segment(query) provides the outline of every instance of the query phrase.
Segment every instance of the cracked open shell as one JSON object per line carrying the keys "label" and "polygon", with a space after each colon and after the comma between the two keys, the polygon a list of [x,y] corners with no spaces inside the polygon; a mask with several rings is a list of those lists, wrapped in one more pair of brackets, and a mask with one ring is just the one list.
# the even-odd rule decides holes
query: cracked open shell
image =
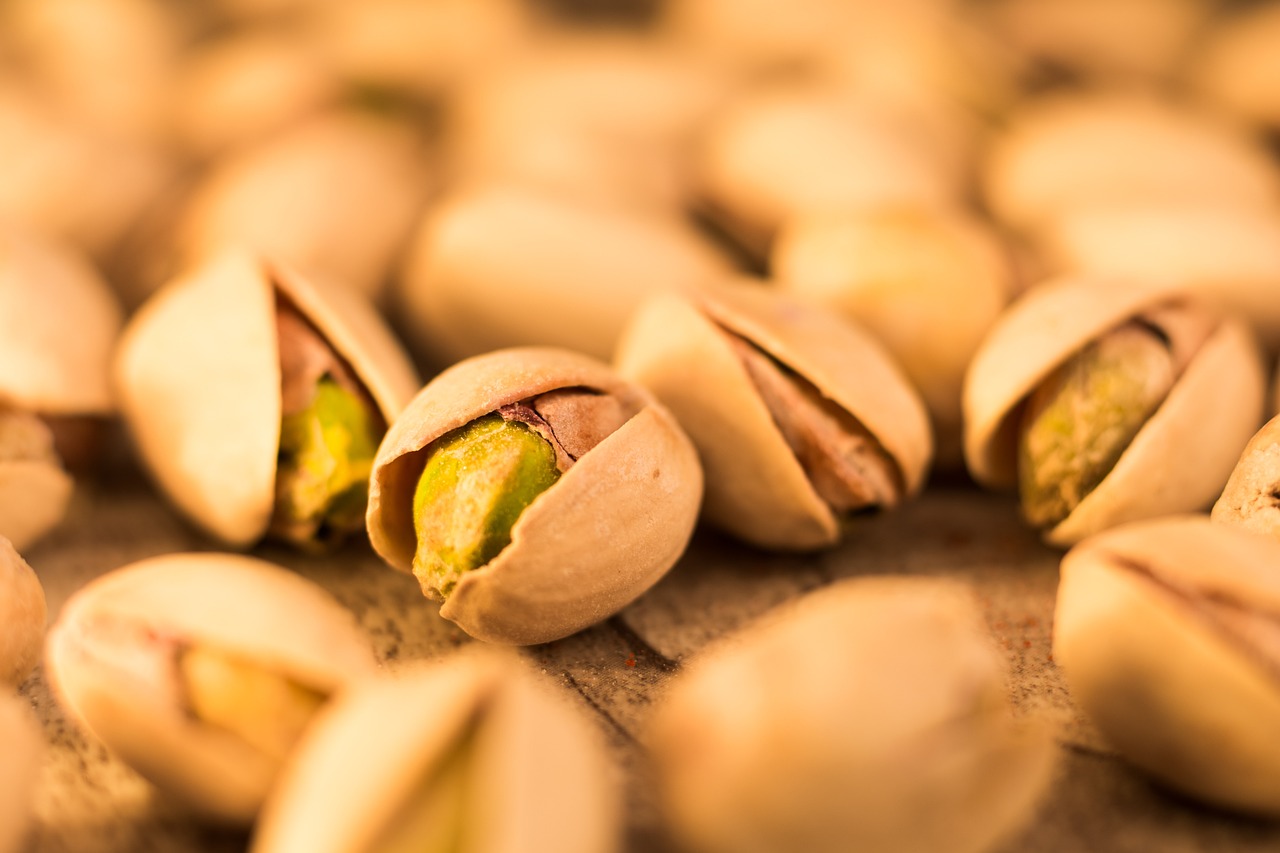
{"label": "cracked open shell", "polygon": [[37,664],[42,649],[46,618],[46,602],[43,588],[34,572],[8,540],[0,535],[0,684],[19,685]]}
{"label": "cracked open shell", "polygon": [[0,743],[4,744],[4,753],[0,760],[0,853],[18,853],[27,848],[23,843],[32,819],[32,799],[37,783],[37,774],[44,745],[41,730],[25,699],[0,692]]}
{"label": "cracked open shell", "polygon": [[1280,609],[1280,543],[1214,523],[1204,516],[1177,516],[1124,526],[1084,541],[1064,556],[1054,622],[1054,656],[1076,701],[1121,755],[1169,787],[1216,805],[1272,816],[1280,815],[1280,744],[1273,735],[1280,722],[1280,674],[1274,637]]}
{"label": "cracked open shell", "polygon": [[[702,474],[693,445],[669,412],[641,388],[619,377],[602,362],[570,351],[547,348],[515,348],[479,356],[455,365],[431,380],[393,425],[379,448],[370,484],[367,524],[372,545],[391,567],[419,575],[425,594],[444,599],[439,612],[478,639],[507,644],[536,644],[561,638],[613,615],[656,583],[683,553],[695,523],[702,492]],[[435,442],[504,407],[563,390],[591,392],[616,402],[629,416],[577,459],[518,513],[505,547],[485,563],[461,572],[451,590],[434,588],[419,566],[416,494]]]}
{"label": "cracked open shell", "polygon": [[199,814],[223,822],[247,824],[254,818],[288,751],[317,708],[335,692],[372,672],[374,663],[370,645],[351,613],[316,585],[287,570],[256,559],[230,554],[173,554],[142,561],[97,578],[69,599],[48,638],[46,665],[50,682],[62,707],[135,770]]}
{"label": "cracked open shell", "polygon": [[965,459],[973,479],[988,488],[1011,489],[1018,485],[1021,423],[1029,399],[1075,356],[1116,329],[1169,307],[1180,308],[1208,330],[1200,343],[1187,348],[1185,363],[1174,373],[1167,390],[1102,477],[1062,519],[1047,526],[1043,537],[1053,545],[1069,545],[1104,529],[1124,522],[1205,508],[1218,496],[1241,452],[1262,419],[1265,377],[1259,347],[1247,324],[1238,318],[1217,315],[1204,305],[1170,287],[1137,286],[1085,277],[1067,277],[1038,285],[1010,306],[997,322],[971,362],[964,387]]}
{"label": "cracked open shell", "polygon": [[838,851],[976,853],[1011,835],[1031,818],[1053,775],[1055,752],[1047,725],[1015,722],[1010,711],[1003,669],[969,590],[957,583],[933,579],[879,577],[840,582],[782,609],[690,662],[655,711],[649,736],[668,817],[689,849],[714,853],[834,853]]}
{"label": "cracked open shell", "polygon": [[243,253],[229,251],[163,287],[138,312],[124,331],[112,370],[123,414],[152,478],[185,516],[210,534],[233,546],[246,546],[263,537],[272,523],[282,424],[282,373],[277,325],[277,295],[282,295],[324,340],[364,388],[385,423],[391,423],[420,385],[406,355],[371,305],[349,288],[305,279],[287,269]]}
{"label": "cracked open shell", "polygon": [[441,663],[418,665],[348,692],[324,712],[282,774],[281,784],[265,806],[252,853],[388,853],[404,850],[492,853],[608,853],[619,848],[621,810],[618,787],[592,723],[512,657],[472,649]]}
{"label": "cracked open shell", "polygon": [[[841,512],[816,482],[853,466],[856,479],[881,483],[875,496],[849,510],[892,505],[921,489],[932,454],[932,439],[925,405],[898,366],[877,341],[852,323],[818,307],[794,301],[752,282],[691,293],[654,296],[634,315],[620,342],[616,362],[619,373],[648,388],[671,410],[697,446],[706,474],[705,516],[713,524],[750,543],[769,548],[800,550],[834,545],[840,537]],[[821,436],[817,442],[793,441],[794,433],[814,432]],[[763,395],[761,380],[772,377],[768,384],[784,394]]]}

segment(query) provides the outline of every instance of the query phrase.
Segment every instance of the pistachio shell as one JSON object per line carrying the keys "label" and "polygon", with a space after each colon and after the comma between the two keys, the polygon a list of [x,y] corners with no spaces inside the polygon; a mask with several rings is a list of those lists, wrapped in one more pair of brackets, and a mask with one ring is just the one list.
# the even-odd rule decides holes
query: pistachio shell
{"label": "pistachio shell", "polygon": [[35,543],[61,521],[65,514],[73,492],[73,482],[58,460],[52,432],[36,415],[0,409],[0,537],[7,537],[17,549],[24,550]]}
{"label": "pistachio shell", "polygon": [[1027,822],[1050,782],[1055,755],[1045,725],[1013,725],[1001,666],[969,591],[957,583],[930,579],[879,577],[840,582],[775,613],[692,660],[655,711],[649,736],[668,817],[688,848],[718,853],[803,851],[982,851]]}
{"label": "pistachio shell", "polygon": [[1254,5],[1232,8],[1203,39],[1190,65],[1187,75],[1192,89],[1207,102],[1244,120],[1274,128],[1280,124],[1280,49],[1280,7],[1273,3],[1260,3]]}
{"label": "pistachio shell", "polygon": [[139,310],[125,331],[113,367],[123,413],[149,470],[170,499],[194,522],[213,535],[233,545],[246,546],[263,536],[271,518],[281,417],[281,379],[275,321],[274,288],[278,288],[323,335],[366,387],[389,424],[419,385],[409,362],[373,308],[348,288],[321,284],[243,254],[225,254],[166,286]]}
{"label": "pistachio shell", "polygon": [[[1069,544],[1118,523],[1205,507],[1218,495],[1240,453],[1261,420],[1265,378],[1257,343],[1242,320],[1224,317],[1188,364],[1161,405],[1133,439],[1112,470],[1046,538],[1053,544]],[[1085,278],[1065,278],[1037,286],[1015,302],[997,322],[975,356],[966,376],[964,394],[966,463],[978,483],[993,488],[1012,488],[1016,483],[1016,430],[1023,401],[1053,370],[1098,336],[1147,310],[1180,298],[1171,287],[1134,287]],[[1195,464],[1169,464],[1175,459],[1195,459]]]}
{"label": "pistachio shell", "polygon": [[46,619],[46,604],[43,589],[36,575],[9,541],[0,535],[0,684],[19,685],[33,669],[40,658]]}
{"label": "pistachio shell", "polygon": [[1272,418],[1249,440],[1212,511],[1212,519],[1280,539],[1280,436],[1280,416]]}
{"label": "pistachio shell", "polygon": [[415,236],[399,296],[409,340],[445,363],[503,347],[525,345],[564,346],[604,359],[610,357],[618,334],[632,310],[647,295],[659,289],[698,284],[724,275],[730,268],[725,258],[704,238],[679,219],[608,209],[517,189],[492,189],[455,197],[436,208]]}
{"label": "pistachio shell", "polygon": [[227,654],[325,695],[373,671],[371,648],[349,612],[318,587],[291,572],[259,560],[229,554],[176,554],[144,560],[98,578],[71,596],[48,637],[46,666],[53,687],[62,706],[137,771],[199,813],[220,821],[246,823],[252,820],[278,770],[278,763],[228,730],[198,721],[181,698],[175,657],[180,647],[195,646]]}
{"label": "pistachio shell", "polygon": [[704,293],[654,296],[637,312],[619,344],[617,362],[619,372],[653,391],[673,412],[698,447],[707,474],[706,515],[711,522],[752,543],[772,548],[803,549],[830,545],[839,538],[837,517],[817,492],[791,450],[726,335],[726,330],[747,340],[814,385],[827,398],[858,420],[885,449],[900,471],[907,493],[914,494],[922,485],[933,448],[925,408],[894,362],[873,338],[835,315],[788,299],[755,284],[743,282],[733,287],[706,288]]}
{"label": "pistachio shell", "polygon": [[[1217,805],[1280,816],[1280,745],[1271,735],[1280,723],[1280,691],[1274,646],[1269,637],[1280,614],[1280,545],[1263,537],[1212,523],[1203,516],[1174,517],[1123,526],[1082,542],[1064,556],[1055,618],[1054,655],[1076,700],[1113,746],[1127,759],[1170,787]],[[1256,634],[1230,622],[1231,614],[1256,626]]]}
{"label": "pistachio shell", "polygon": [[0,853],[16,853],[29,848],[23,844],[32,819],[31,806],[37,784],[37,773],[44,745],[40,729],[30,708],[24,699],[7,695],[0,690],[0,743],[4,743],[4,758],[0,762]]}
{"label": "pistachio shell", "polygon": [[439,612],[477,638],[499,643],[532,644],[558,639],[612,615],[653,585],[678,559],[691,535],[702,493],[702,476],[694,449],[672,416],[643,390],[619,378],[601,362],[566,350],[523,348],[495,352],[454,365],[429,382],[390,429],[379,448],[370,485],[368,523],[371,544],[393,568],[410,572],[416,545],[412,513],[414,491],[425,462],[423,449],[437,438],[503,406],[558,388],[587,387],[637,402],[639,412],[582,457],[522,513],[512,529],[512,542],[488,564],[463,575]]}
{"label": "pistachio shell", "polygon": [[[608,853],[619,848],[619,793],[597,732],[578,712],[541,684],[514,659],[488,651],[481,654],[471,651],[440,663],[415,666],[347,693],[325,711],[285,770],[279,788],[266,805],[252,853],[352,853],[379,850],[395,821],[414,808],[414,794],[423,790],[453,750],[464,749],[466,787],[462,797],[462,846],[447,848],[455,853]],[[363,782],[354,788],[348,782],[353,778]]]}

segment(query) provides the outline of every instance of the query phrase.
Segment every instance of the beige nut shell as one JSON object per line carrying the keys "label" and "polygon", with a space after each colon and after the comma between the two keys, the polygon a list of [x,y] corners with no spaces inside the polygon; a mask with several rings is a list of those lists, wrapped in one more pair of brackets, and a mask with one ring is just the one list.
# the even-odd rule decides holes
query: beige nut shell
{"label": "beige nut shell", "polygon": [[183,513],[207,532],[233,546],[247,546],[265,534],[272,513],[281,417],[281,377],[275,321],[274,288],[279,288],[349,364],[370,393],[386,422],[391,423],[418,387],[418,378],[404,353],[372,306],[349,288],[310,281],[286,269],[234,251],[218,257],[157,292],[135,315],[122,337],[114,366],[114,379],[125,419],[147,466],[156,481]]}
{"label": "beige nut shell", "polygon": [[[1139,431],[1107,477],[1058,525],[1045,533],[1046,540],[1055,545],[1070,545],[1089,535],[1124,522],[1206,507],[1219,494],[1242,450],[1262,418],[1265,376],[1257,343],[1244,321],[1226,316],[1200,348],[1156,412]],[[1017,428],[1022,401],[1057,367],[1097,337],[1137,315],[1181,296],[1171,287],[1136,287],[1088,278],[1068,277],[1039,285],[1013,304],[997,322],[971,362],[964,387],[965,455],[970,474],[983,486],[1008,490],[1016,485]],[[1194,459],[1194,464],[1170,464],[1177,459]]]}
{"label": "beige nut shell", "polygon": [[199,723],[175,701],[174,668],[166,662],[174,643],[206,646],[246,660],[327,693],[371,673],[375,664],[370,646],[351,613],[319,587],[297,575],[264,561],[231,554],[173,554],[141,561],[98,578],[69,598],[48,638],[46,667],[59,704],[136,770],[201,814],[223,822],[248,823],[253,819],[279,767],[226,730]]}
{"label": "beige nut shell", "polygon": [[367,520],[371,543],[384,560],[399,571],[411,571],[416,545],[412,508],[414,491],[425,462],[424,448],[437,438],[505,405],[556,389],[576,387],[595,389],[640,403],[639,412],[579,460],[525,509],[512,529],[512,542],[488,564],[465,573],[439,611],[474,637],[496,643],[527,645],[558,639],[609,617],[646,591],[677,561],[692,533],[702,494],[702,472],[693,446],[670,413],[643,390],[620,378],[602,362],[567,350],[531,347],[502,350],[456,364],[429,382],[389,430],[378,451],[371,479]]}
{"label": "beige nut shell", "polygon": [[[66,513],[74,491],[73,479],[58,462],[51,431],[44,429],[45,452],[40,457],[0,459],[0,537],[9,539],[14,548],[25,551],[61,522]],[[11,413],[15,417],[28,417]]]}
{"label": "beige nut shell", "polygon": [[0,535],[0,693],[6,684],[17,688],[39,661],[42,648],[47,612],[43,588],[34,572],[8,540]]}
{"label": "beige nut shell", "polygon": [[37,785],[37,774],[44,746],[41,730],[25,699],[11,695],[0,689],[0,744],[4,744],[4,756],[0,763],[0,853],[18,853],[27,848],[23,843],[32,820],[32,798]]}
{"label": "beige nut shell", "polygon": [[1280,538],[1280,504],[1275,496],[1280,490],[1280,415],[1270,419],[1248,442],[1212,510],[1211,517],[1215,521],[1233,525],[1275,538]]}
{"label": "beige nut shell", "polygon": [[1273,659],[1223,633],[1186,603],[1130,569],[1139,565],[1159,580],[1203,598],[1233,603],[1272,622],[1280,615],[1280,545],[1261,536],[1215,524],[1203,516],[1176,516],[1123,526],[1082,542],[1064,556],[1055,617],[1054,655],[1077,702],[1121,755],[1171,787],[1218,805],[1275,816],[1280,814],[1280,744],[1273,735],[1280,722],[1280,684]]}
{"label": "beige nut shell", "polygon": [[422,791],[434,767],[473,729],[466,794],[466,853],[607,853],[618,848],[620,808],[617,786],[591,723],[540,683],[517,660],[489,651],[470,650],[441,663],[414,666],[351,691],[325,710],[284,771],[279,788],[265,806],[252,853],[355,853],[373,849],[399,813],[412,806],[412,794]]}
{"label": "beige nut shell", "polygon": [[780,549],[811,549],[835,544],[840,535],[838,518],[813,487],[778,428],[724,332],[737,333],[801,375],[866,427],[896,462],[909,495],[921,489],[931,457],[932,441],[927,414],[921,399],[885,350],[861,329],[827,311],[792,300],[750,281],[694,293],[653,297],[636,313],[620,341],[616,363],[621,374],[650,389],[675,415],[699,449],[708,481],[704,512],[709,521],[753,544]]}

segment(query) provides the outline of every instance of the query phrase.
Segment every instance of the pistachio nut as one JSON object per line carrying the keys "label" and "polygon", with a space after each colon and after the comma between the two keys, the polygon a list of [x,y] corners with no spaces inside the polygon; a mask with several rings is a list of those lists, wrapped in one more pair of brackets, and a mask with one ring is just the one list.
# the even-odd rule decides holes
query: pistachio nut
{"label": "pistachio nut", "polygon": [[1052,225],[1057,219],[1084,205],[1127,202],[1268,205],[1280,200],[1280,174],[1263,148],[1238,128],[1195,110],[1149,95],[1113,92],[1054,95],[1029,103],[1011,118],[1009,126],[990,148],[982,178],[984,196],[993,212],[1005,224],[1031,232]]}
{"label": "pistachio nut", "polygon": [[4,743],[4,754],[0,761],[0,853],[20,853],[28,848],[25,843],[32,816],[31,809],[44,742],[40,728],[26,701],[0,690],[0,743]]}
{"label": "pistachio nut", "polygon": [[1280,538],[1280,415],[1268,421],[1249,441],[1242,453],[1211,513],[1213,520]]}
{"label": "pistachio nut", "polygon": [[1280,42],[1280,9],[1273,2],[1232,9],[1218,18],[1214,27],[1205,34],[1189,64],[1187,78],[1191,89],[1204,101],[1245,121],[1270,128],[1280,127],[1280,89],[1276,82],[1280,77],[1280,55],[1275,48]]}
{"label": "pistachio nut", "polygon": [[687,294],[654,296],[639,309],[620,341],[616,362],[620,373],[652,391],[675,415],[697,446],[706,474],[705,516],[711,523],[757,546],[791,550],[820,548],[839,540],[841,518],[846,513],[894,506],[921,488],[933,449],[925,406],[890,356],[871,336],[833,313],[789,299],[752,282],[741,282]]}
{"label": "pistachio nut", "polygon": [[374,669],[371,647],[350,613],[319,587],[284,569],[256,559],[230,554],[177,554],[147,559],[104,575],[73,594],[47,638],[46,669],[57,699],[68,713],[141,774],[198,813],[220,822],[252,822],[284,759],[319,707],[333,694]]}
{"label": "pistachio nut", "polygon": [[730,264],[708,240],[678,218],[606,208],[519,189],[490,189],[458,195],[434,208],[414,239],[398,298],[408,339],[434,360],[447,363],[500,348],[521,345],[562,346],[604,359],[610,358],[618,334],[634,307],[653,290],[698,284],[727,274]]}
{"label": "pistachio nut", "polygon": [[597,730],[582,714],[543,684],[515,658],[489,650],[472,650],[430,665],[416,665],[350,690],[325,710],[283,772],[280,785],[266,804],[251,849],[254,853],[396,853],[400,851],[610,853],[620,848],[620,797]]}
{"label": "pistachio nut", "polygon": [[39,660],[43,642],[46,618],[46,601],[42,585],[32,569],[8,540],[0,535],[0,693],[5,685],[16,687],[23,682]]}
{"label": "pistachio nut", "polygon": [[702,475],[694,448],[669,412],[644,390],[619,378],[602,362],[566,350],[523,348],[495,352],[456,364],[430,382],[391,427],[378,450],[369,489],[368,530],[374,549],[395,569],[414,572],[427,596],[443,601],[439,613],[479,639],[506,644],[536,644],[561,638],[612,615],[656,583],[681,555],[692,532],[702,492]]}
{"label": "pistachio nut", "polygon": [[809,595],[692,659],[655,710],[649,735],[667,814],[681,841],[692,850],[720,853],[875,851],[982,852],[1029,821],[1051,778],[1056,756],[1047,726],[1037,723],[1016,724],[1011,716],[1003,669],[969,589],[955,582],[918,578],[869,577],[842,582]]}
{"label": "pistachio nut", "polygon": [[[1054,545],[1068,545],[1118,523],[1206,507],[1219,493],[1243,447],[1261,419],[1265,377],[1256,341],[1242,320],[1217,315],[1205,305],[1165,287],[1134,286],[1082,277],[1061,279],[1035,286],[1002,315],[974,357],[964,382],[965,458],[973,478],[989,488],[1020,488],[1024,515]],[[1195,459],[1195,464],[1172,463],[1178,459]]]}
{"label": "pistachio nut", "polygon": [[35,543],[60,522],[65,514],[73,492],[73,481],[64,469],[54,447],[53,435],[47,424],[35,415],[0,407],[0,538],[7,538],[15,548],[24,550]]}
{"label": "pistachio nut", "polygon": [[1280,585],[1275,570],[1280,561],[1280,543],[1214,522],[1203,516],[1174,516],[1126,525],[1083,541],[1064,556],[1054,623],[1054,656],[1076,701],[1115,749],[1133,764],[1171,788],[1215,805],[1273,816],[1280,815],[1280,749],[1271,735],[1280,719],[1280,678],[1277,673],[1276,619],[1280,616]]}
{"label": "pistachio nut", "polygon": [[967,364],[1013,291],[1011,263],[994,235],[980,224],[959,213],[900,207],[800,216],[784,225],[774,246],[770,267],[781,289],[828,306],[874,333],[896,359],[928,405],[937,446],[935,465],[960,466],[961,388]]}
{"label": "pistachio nut", "polygon": [[365,485],[376,446],[384,431],[419,386],[413,368],[377,312],[353,289],[310,281],[286,269],[238,252],[210,261],[156,293],[127,326],[115,359],[114,375],[124,417],[153,478],[174,504],[195,524],[226,543],[244,547],[269,534],[305,547],[328,544],[362,528]]}

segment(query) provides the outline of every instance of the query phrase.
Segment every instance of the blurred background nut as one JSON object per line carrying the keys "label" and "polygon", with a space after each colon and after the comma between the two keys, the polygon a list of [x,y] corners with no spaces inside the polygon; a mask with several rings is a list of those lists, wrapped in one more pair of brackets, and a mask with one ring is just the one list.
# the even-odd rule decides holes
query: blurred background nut
{"label": "blurred background nut", "polygon": [[1244,449],[1221,495],[1212,508],[1212,519],[1280,539],[1280,415],[1270,419],[1250,440]]}
{"label": "blurred background nut", "polygon": [[40,658],[46,619],[46,601],[41,583],[30,567],[7,539],[0,536],[0,693],[8,685],[16,688],[33,669]]}
{"label": "blurred background nut", "polygon": [[620,847],[620,799],[613,768],[608,765],[600,738],[590,722],[513,657],[473,649],[442,662],[411,667],[351,690],[325,711],[283,773],[280,786],[268,802],[251,849],[256,853],[385,853],[428,850],[461,853],[508,850],[535,853],[611,853]]}
{"label": "blurred background nut", "polygon": [[746,281],[697,293],[656,295],[637,311],[619,343],[616,365],[622,375],[651,390],[674,414],[696,445],[706,473],[705,516],[709,522],[754,545],[785,550],[806,550],[834,545],[841,537],[841,521],[853,512],[892,508],[922,488],[933,448],[925,405],[891,357],[867,332],[823,309],[796,302],[761,285]]}
{"label": "blurred background nut", "polygon": [[858,323],[877,337],[896,359],[928,405],[937,448],[935,466],[955,467],[961,464],[961,386],[970,359],[1012,292],[1010,263],[999,240],[980,223],[959,212],[897,207],[879,207],[855,211],[798,217],[784,225],[772,252],[771,271],[780,288],[826,305]]}
{"label": "blurred background nut", "polygon": [[670,413],[642,389],[617,377],[605,364],[566,350],[526,348],[497,351],[456,364],[429,383],[395,422],[379,447],[370,485],[368,525],[372,546],[393,569],[414,572],[426,596],[443,602],[439,612],[474,637],[496,643],[528,645],[556,640],[611,616],[654,585],[683,553],[697,518],[703,476],[693,447]]}
{"label": "blurred background nut", "polygon": [[6,691],[0,690],[0,743],[4,744],[3,756],[0,760],[0,853],[19,853],[30,848],[26,843],[32,819],[32,803],[44,744],[39,726],[25,699],[9,695]]}
{"label": "blurred background nut", "polygon": [[194,270],[157,292],[132,319],[117,351],[113,373],[125,421],[155,482],[184,515],[211,535],[233,546],[248,546],[268,534],[304,548],[324,547],[362,530],[367,480],[378,441],[420,384],[411,365],[379,315],[354,289],[309,281],[288,270],[244,253],[227,253]]}
{"label": "blurred background nut", "polygon": [[1039,724],[1016,725],[1011,716],[1001,665],[969,592],[960,584],[915,578],[862,578],[828,587],[780,610],[690,662],[655,710],[649,735],[668,818],[683,844],[706,853],[865,851],[977,853],[1010,836],[1029,820],[1051,779],[1055,753],[1048,731]]}
{"label": "blurred background nut", "polygon": [[284,759],[317,710],[338,690],[373,671],[373,653],[351,614],[320,588],[290,572],[259,560],[227,554],[175,554],[141,561],[98,578],[70,597],[48,638],[46,668],[61,707],[134,769],[197,813],[218,821],[245,825],[253,820]]}
{"label": "blurred background nut", "polygon": [[1066,545],[1123,522],[1204,508],[1219,494],[1240,452],[1261,421],[1265,378],[1257,343],[1242,320],[1215,315],[1206,305],[1170,292],[1084,278],[1068,278],[1035,286],[1000,317],[971,363],[964,388],[965,452],[969,471],[980,484],[994,488],[1019,488],[1023,516],[1053,544]]}
{"label": "blurred background nut", "polygon": [[542,345],[566,347],[603,359],[611,358],[618,334],[637,304],[656,290],[703,284],[728,274],[731,264],[708,239],[677,217],[627,212],[514,188],[484,190],[453,197],[433,209],[414,237],[397,302],[404,308],[401,320],[409,342],[435,362],[444,364],[507,346]]}
{"label": "blurred background nut", "polygon": [[1229,13],[1222,15],[1203,38],[1187,71],[1189,87],[1208,103],[1251,124],[1271,129],[1280,128],[1280,2],[1261,2],[1232,8]]}
{"label": "blurred background nut", "polygon": [[1280,543],[1212,522],[1203,516],[1180,516],[1123,526],[1080,543],[1064,557],[1054,623],[1054,654],[1075,700],[1123,757],[1172,789],[1216,805],[1272,816],[1280,815],[1280,748],[1271,734],[1280,722],[1280,687],[1274,638],[1280,607]]}

